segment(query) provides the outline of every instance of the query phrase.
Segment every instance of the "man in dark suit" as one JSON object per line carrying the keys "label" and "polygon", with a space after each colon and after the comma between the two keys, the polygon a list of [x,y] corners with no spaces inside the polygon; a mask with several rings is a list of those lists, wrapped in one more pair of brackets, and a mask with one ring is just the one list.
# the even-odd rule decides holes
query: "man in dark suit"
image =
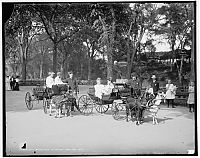
{"label": "man in dark suit", "polygon": [[153,88],[153,92],[155,96],[157,96],[159,88],[159,83],[156,79],[156,76],[154,75],[153,74],[151,78],[152,78],[151,88],[152,87]]}
{"label": "man in dark suit", "polygon": [[135,97],[137,97],[141,95],[141,83],[139,79],[135,73],[132,73],[131,75],[132,79],[129,80],[127,84],[130,86],[131,90],[131,95]]}
{"label": "man in dark suit", "polygon": [[[71,70],[69,73],[68,71],[69,78],[66,79],[66,83],[68,83],[69,87],[70,90],[75,97],[76,98],[77,98],[78,88],[78,84],[77,80],[73,77],[73,73]],[[71,110],[74,111],[74,106],[78,106],[76,104],[76,99],[75,101],[73,100],[72,106]]]}

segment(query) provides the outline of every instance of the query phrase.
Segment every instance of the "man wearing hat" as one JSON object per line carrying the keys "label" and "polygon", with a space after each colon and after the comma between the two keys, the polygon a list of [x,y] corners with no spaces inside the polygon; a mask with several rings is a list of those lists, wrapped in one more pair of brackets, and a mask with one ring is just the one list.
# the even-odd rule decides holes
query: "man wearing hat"
{"label": "man wearing hat", "polygon": [[159,87],[159,83],[156,79],[156,76],[154,75],[153,74],[151,78],[152,78],[151,88],[152,86],[153,90],[153,94],[156,96],[158,93]]}
{"label": "man wearing hat", "polygon": [[[76,98],[77,96],[78,88],[78,84],[76,80],[73,76],[73,72],[71,71],[68,72],[69,78],[66,79],[66,83],[68,83],[68,84],[70,88],[70,89],[75,96]],[[71,110],[74,111],[74,106],[76,106],[76,105],[75,101],[74,104],[72,106]]]}
{"label": "man wearing hat", "polygon": [[53,84],[54,86],[54,78],[53,77],[55,73],[53,72],[49,72],[49,75],[46,79],[46,87],[51,89],[52,87]]}
{"label": "man wearing hat", "polygon": [[139,79],[138,79],[136,74],[134,73],[132,73],[131,75],[131,79],[128,81],[128,85],[131,87],[131,95],[134,96],[132,95],[136,96],[134,95],[139,96],[141,94],[141,90],[140,92],[141,88],[141,83]]}

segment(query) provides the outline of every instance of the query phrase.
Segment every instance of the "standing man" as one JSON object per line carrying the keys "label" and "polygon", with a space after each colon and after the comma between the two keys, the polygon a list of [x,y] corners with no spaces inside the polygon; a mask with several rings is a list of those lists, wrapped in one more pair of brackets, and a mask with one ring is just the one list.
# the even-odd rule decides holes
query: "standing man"
{"label": "standing man", "polygon": [[155,75],[152,75],[151,79],[152,78],[151,88],[152,86],[153,90],[153,93],[155,96],[156,97],[158,93],[159,87],[159,82],[157,80]]}
{"label": "standing man", "polygon": [[138,79],[136,74],[134,73],[132,73],[131,76],[131,78],[128,82],[128,84],[131,88],[131,95],[135,97],[137,97],[141,95],[141,84],[139,79]]}
{"label": "standing man", "polygon": [[[69,78],[67,78],[66,83],[68,83],[69,87],[69,88],[75,97],[76,98],[77,98],[78,86],[78,84],[76,80],[73,76],[73,72],[71,70],[69,73],[68,71]],[[72,105],[72,106],[71,110],[74,111],[74,106],[76,106],[76,99]]]}

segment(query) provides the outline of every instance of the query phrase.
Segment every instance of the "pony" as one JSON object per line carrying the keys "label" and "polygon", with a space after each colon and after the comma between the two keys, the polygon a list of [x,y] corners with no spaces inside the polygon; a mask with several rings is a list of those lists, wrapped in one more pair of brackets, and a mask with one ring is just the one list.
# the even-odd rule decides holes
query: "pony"
{"label": "pony", "polygon": [[139,125],[141,121],[141,107],[142,109],[140,101],[138,98],[134,98],[131,97],[127,98],[127,103],[125,104],[126,112],[126,120],[128,123],[128,117],[130,113],[131,119],[133,122],[133,117],[135,117],[136,121],[136,125]]}
{"label": "pony", "polygon": [[163,99],[165,98],[165,94],[163,92],[161,93],[159,92],[155,98],[154,94],[150,93],[147,90],[146,92],[142,94],[139,98],[127,98],[126,109],[126,120],[128,123],[128,116],[130,113],[132,122],[133,120],[133,116],[135,117],[136,121],[136,125],[140,125],[143,121],[143,116],[145,111],[149,111],[153,119],[153,124],[158,124],[156,116],[159,109],[158,105],[159,106],[162,100]]}

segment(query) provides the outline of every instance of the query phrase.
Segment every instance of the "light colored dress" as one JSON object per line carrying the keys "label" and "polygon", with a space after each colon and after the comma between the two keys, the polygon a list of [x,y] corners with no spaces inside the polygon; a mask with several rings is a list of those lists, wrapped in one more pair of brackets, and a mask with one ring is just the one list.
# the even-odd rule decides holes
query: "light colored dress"
{"label": "light colored dress", "polygon": [[188,93],[189,91],[188,101],[187,99],[187,104],[194,104],[195,103],[194,98],[194,86],[189,86]]}
{"label": "light colored dress", "polygon": [[106,85],[105,86],[103,90],[103,93],[106,95],[111,94],[114,87],[113,83],[110,83]]}
{"label": "light colored dress", "polygon": [[52,88],[52,85],[54,85],[54,78],[53,78],[50,76],[49,75],[46,79],[46,85],[48,88]]}
{"label": "light colored dress", "polygon": [[101,99],[102,99],[102,95],[104,90],[104,85],[102,84],[98,84],[94,85],[95,92],[95,96]]}
{"label": "light colored dress", "polygon": [[176,86],[175,86],[172,84],[166,84],[166,95],[165,99],[175,99],[176,90]]}
{"label": "light colored dress", "polygon": [[55,84],[63,84],[63,83],[60,77],[58,75],[55,79],[54,85]]}
{"label": "light colored dress", "polygon": [[10,84],[10,80],[9,77],[6,77],[6,90],[11,90]]}

